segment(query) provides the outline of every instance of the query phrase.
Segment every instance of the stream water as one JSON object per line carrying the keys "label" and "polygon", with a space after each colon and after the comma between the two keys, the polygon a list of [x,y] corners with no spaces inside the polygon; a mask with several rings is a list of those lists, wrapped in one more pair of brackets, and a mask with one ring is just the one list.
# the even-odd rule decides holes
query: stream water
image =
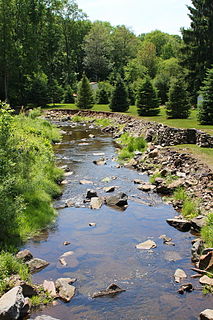
{"label": "stream water", "polygon": [[[200,290],[195,290],[191,293],[180,295],[176,292],[179,287],[174,281],[173,275],[177,268],[183,268],[189,277],[185,282],[192,282],[195,287],[200,287],[197,279],[189,279],[192,272],[190,254],[192,235],[188,233],[182,233],[172,228],[166,223],[166,219],[172,217],[176,214],[172,207],[164,203],[160,197],[153,193],[146,193],[139,191],[133,181],[137,178],[148,182],[148,177],[128,168],[116,168],[117,163],[113,159],[116,155],[113,139],[92,126],[63,124],[64,133],[62,143],[55,146],[55,152],[59,165],[68,165],[73,174],[67,177],[68,183],[64,187],[63,195],[60,200],[55,202],[55,207],[60,207],[60,203],[65,200],[70,199],[79,204],[79,208],[74,207],[58,209],[58,216],[54,224],[38,236],[29,241],[25,247],[29,249],[35,257],[42,258],[50,262],[49,266],[40,272],[33,275],[33,281],[40,284],[45,280],[55,280],[61,277],[77,278],[75,284],[76,294],[68,304],[58,300],[55,306],[51,305],[34,312],[30,318],[34,319],[37,315],[45,314],[63,320],[77,320],[81,319],[94,320],[118,320],[122,319],[135,320],[165,320],[169,319],[178,320],[189,320],[198,319],[199,312],[211,307],[212,298],[208,296],[203,296]],[[129,206],[125,211],[119,210],[103,205],[101,209],[95,210],[81,207],[82,200],[88,188],[96,189],[99,195],[106,195],[102,188],[111,185],[118,187],[116,191],[122,191],[132,198],[128,201]],[[127,291],[117,295],[91,299],[93,293],[105,288],[112,283],[116,283]],[[157,248],[150,250],[136,250],[135,245],[150,238],[156,242]],[[59,257],[65,252],[70,250],[74,252],[67,266],[62,266],[59,261]],[[158,237],[164,233],[173,239],[175,246],[168,246]],[[100,158],[102,153],[107,160],[107,164],[99,167],[92,162]],[[94,185],[82,185],[78,183],[83,179],[92,181]],[[111,182],[102,181],[105,177],[114,177]],[[96,222],[96,227],[89,227],[90,222]],[[63,241],[70,241],[70,246],[64,246]]]}

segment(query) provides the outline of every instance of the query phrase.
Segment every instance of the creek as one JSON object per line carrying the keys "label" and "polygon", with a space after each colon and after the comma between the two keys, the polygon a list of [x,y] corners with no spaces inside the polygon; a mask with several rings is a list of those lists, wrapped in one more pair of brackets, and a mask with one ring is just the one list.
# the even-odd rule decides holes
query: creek
{"label": "creek", "polygon": [[[53,204],[59,208],[63,201],[70,199],[78,206],[59,209],[56,221],[51,226],[29,241],[24,247],[30,250],[34,256],[49,261],[50,265],[40,272],[33,275],[33,282],[42,284],[44,280],[55,280],[62,277],[78,278],[75,284],[76,294],[68,304],[58,300],[56,304],[47,306],[34,312],[31,316],[32,320],[38,315],[45,314],[61,320],[78,320],[82,319],[93,320],[155,320],[196,320],[200,312],[211,307],[212,298],[208,296],[203,296],[197,279],[191,279],[191,242],[195,237],[189,233],[182,233],[171,227],[166,223],[166,219],[172,217],[177,214],[171,206],[164,203],[158,195],[152,192],[146,193],[137,189],[138,185],[133,183],[134,179],[148,180],[148,176],[124,167],[118,168],[115,160],[116,154],[116,146],[111,136],[107,135],[93,125],[61,123],[64,132],[62,142],[54,147],[59,166],[67,165],[74,174],[66,177],[67,183],[64,187],[62,198]],[[98,210],[92,210],[83,203],[87,189],[95,189],[100,196],[108,196],[102,189],[108,186],[117,186],[116,192],[125,192],[129,197],[127,210],[120,210],[104,205]],[[173,275],[177,268],[181,268],[187,273],[188,277],[184,283],[191,282],[197,290],[180,296],[177,292],[180,285],[175,283]],[[93,293],[105,288],[111,283],[115,283],[127,291],[114,296],[91,299]],[[155,241],[157,246],[154,250],[139,250],[134,247],[138,244],[148,239]],[[70,250],[74,252],[67,266],[60,265],[59,257],[65,252]],[[176,246],[165,245],[159,236],[163,234],[171,237]],[[92,162],[102,157],[106,158],[106,165],[97,166]],[[83,179],[92,181],[94,185],[83,185],[78,182]],[[106,177],[112,177],[111,182],[101,181]],[[63,241],[69,241],[70,245],[64,246]],[[96,223],[95,228],[88,225],[92,222]]]}

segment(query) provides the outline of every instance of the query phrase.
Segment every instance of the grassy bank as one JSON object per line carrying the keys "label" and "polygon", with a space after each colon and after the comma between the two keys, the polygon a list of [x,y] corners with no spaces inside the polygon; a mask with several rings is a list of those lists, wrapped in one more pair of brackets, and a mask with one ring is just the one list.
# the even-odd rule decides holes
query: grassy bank
{"label": "grassy bank", "polygon": [[[200,125],[197,120],[197,110],[192,110],[189,118],[187,119],[167,119],[166,116],[166,112],[164,107],[160,107],[160,113],[158,116],[146,117],[141,117],[139,118],[149,121],[154,121],[165,124],[172,127],[181,128],[195,128],[206,132],[213,135],[213,125]],[[52,105],[49,105],[48,109],[56,109],[54,108],[68,109],[77,110],[78,108],[74,105],[76,104],[59,104],[55,105],[51,104]],[[104,111],[109,112],[111,111],[108,105],[97,105],[97,104],[90,110],[97,111]],[[137,110],[136,106],[130,106],[128,112],[126,112],[126,114],[135,116],[140,117],[137,115]]]}
{"label": "grassy bank", "polygon": [[44,227],[54,219],[55,212],[51,204],[52,198],[60,193],[60,189],[56,182],[61,177],[62,173],[55,165],[54,155],[51,142],[60,140],[60,135],[57,129],[44,119],[40,118],[37,110],[32,111],[27,117],[23,114],[13,116],[8,106],[2,105],[0,112],[0,213],[1,211],[0,220],[1,227],[0,242],[0,249],[8,249],[12,246],[16,247],[20,243],[24,240],[31,234]]}

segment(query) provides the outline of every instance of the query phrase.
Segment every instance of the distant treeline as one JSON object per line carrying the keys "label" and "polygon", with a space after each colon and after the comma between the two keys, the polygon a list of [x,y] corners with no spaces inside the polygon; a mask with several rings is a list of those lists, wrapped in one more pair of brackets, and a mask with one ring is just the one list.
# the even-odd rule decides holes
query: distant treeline
{"label": "distant treeline", "polygon": [[84,70],[90,81],[106,81],[113,85],[118,75],[125,81],[131,98],[131,93],[139,79],[149,76],[158,90],[162,103],[166,102],[171,79],[180,75],[187,84],[192,103],[194,103],[207,69],[213,64],[213,4],[211,0],[192,0],[193,7],[188,7],[192,23],[190,28],[182,31],[182,38],[177,35],[169,35],[158,30],[137,36],[129,29],[123,25],[114,27],[107,22],[90,22],[85,14],[81,11],[75,1],[63,0],[0,0],[0,99],[8,101],[12,106],[29,105],[38,106],[53,102],[73,102],[73,94],[77,89],[77,83],[81,78]]}

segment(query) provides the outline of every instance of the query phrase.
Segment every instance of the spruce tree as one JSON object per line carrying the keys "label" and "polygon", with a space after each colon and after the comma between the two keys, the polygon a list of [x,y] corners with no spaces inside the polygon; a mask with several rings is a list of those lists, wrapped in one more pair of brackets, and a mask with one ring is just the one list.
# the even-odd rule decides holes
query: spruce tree
{"label": "spruce tree", "polygon": [[94,102],[93,91],[90,84],[88,79],[85,74],[84,74],[79,84],[77,94],[77,100],[76,104],[79,109],[91,109],[93,106]]}
{"label": "spruce tree", "polygon": [[190,106],[187,95],[186,87],[182,78],[173,78],[171,82],[171,83],[168,96],[168,101],[166,104],[166,110],[167,118],[179,119],[183,119],[188,118],[190,111]]}
{"label": "spruce tree", "polygon": [[191,0],[193,6],[187,6],[189,12],[189,16],[191,20],[191,24],[190,28],[186,29],[182,29],[182,33],[183,37],[184,45],[182,49],[182,61],[184,66],[189,70],[187,78],[188,86],[190,89],[192,100],[195,104],[197,98],[198,92],[206,74],[206,70],[212,66],[213,62],[213,0]]}
{"label": "spruce tree", "polygon": [[159,106],[159,101],[156,88],[152,85],[151,79],[147,76],[145,79],[139,82],[136,92],[136,105],[138,110],[138,114],[141,116],[153,116],[158,115],[160,111]]}
{"label": "spruce tree", "polygon": [[126,87],[123,81],[119,76],[112,92],[112,93],[110,101],[110,106],[109,104],[110,109],[114,112],[123,112],[127,111],[129,107],[129,103],[128,94]]}
{"label": "spruce tree", "polygon": [[206,77],[203,83],[203,85],[200,92],[203,98],[203,101],[199,104],[198,109],[199,109],[198,116],[199,122],[202,124],[209,125],[213,125],[213,68],[207,71]]}

